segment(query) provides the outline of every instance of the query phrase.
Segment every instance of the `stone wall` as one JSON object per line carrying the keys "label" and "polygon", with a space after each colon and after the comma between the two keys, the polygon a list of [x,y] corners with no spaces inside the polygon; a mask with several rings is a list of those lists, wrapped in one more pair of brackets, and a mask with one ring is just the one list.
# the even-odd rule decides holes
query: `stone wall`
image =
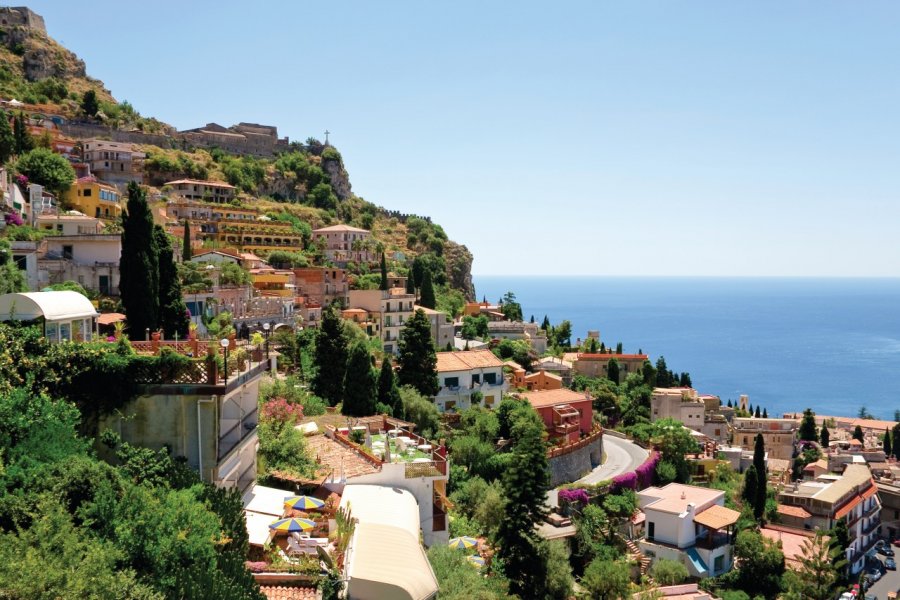
{"label": "stone wall", "polygon": [[26,7],[0,7],[0,26],[20,26],[40,32],[46,35],[46,29],[43,17],[35,13]]}
{"label": "stone wall", "polygon": [[586,445],[567,453],[549,458],[549,463],[551,474],[551,487],[575,481],[585,475],[602,462],[602,435],[597,439]]}
{"label": "stone wall", "polygon": [[178,142],[171,137],[166,135],[145,133],[138,131],[128,131],[118,130],[101,124],[68,122],[60,125],[59,129],[65,135],[77,139],[107,139],[117,142],[154,145],[164,148],[174,148]]}

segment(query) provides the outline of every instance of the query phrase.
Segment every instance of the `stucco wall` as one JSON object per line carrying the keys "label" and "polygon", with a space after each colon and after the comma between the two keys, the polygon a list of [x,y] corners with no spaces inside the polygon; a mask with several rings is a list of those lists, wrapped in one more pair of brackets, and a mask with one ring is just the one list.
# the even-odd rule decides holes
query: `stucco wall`
{"label": "stucco wall", "polygon": [[549,463],[551,474],[551,487],[575,481],[588,473],[602,461],[602,436],[596,440],[583,447],[566,454],[550,458]]}

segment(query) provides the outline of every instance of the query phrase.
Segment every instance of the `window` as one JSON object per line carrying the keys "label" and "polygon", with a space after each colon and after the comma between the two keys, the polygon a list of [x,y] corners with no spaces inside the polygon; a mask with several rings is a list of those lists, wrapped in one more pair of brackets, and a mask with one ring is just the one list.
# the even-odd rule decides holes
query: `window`
{"label": "window", "polygon": [[72,259],[73,257],[73,246],[71,245],[64,245],[62,248],[62,252],[63,258],[68,259]]}
{"label": "window", "polygon": [[648,522],[647,531],[647,538],[652,541],[655,537],[655,523],[653,522]]}
{"label": "window", "polygon": [[481,376],[478,374],[473,374],[472,377],[472,383],[475,384],[479,384],[481,380]]}
{"label": "window", "polygon": [[485,373],[484,376],[484,382],[487,384],[491,385],[495,385],[496,383],[496,377],[497,377],[496,373]]}
{"label": "window", "polygon": [[13,259],[18,269],[23,271],[27,271],[27,255],[14,255]]}
{"label": "window", "polygon": [[724,555],[719,555],[714,558],[714,572],[717,573],[724,570]]}
{"label": "window", "polygon": [[459,385],[459,378],[457,377],[446,377],[444,381],[444,385],[447,387],[458,387]]}
{"label": "window", "polygon": [[83,196],[86,197],[92,197],[92,190],[90,189],[85,189],[83,192]]}

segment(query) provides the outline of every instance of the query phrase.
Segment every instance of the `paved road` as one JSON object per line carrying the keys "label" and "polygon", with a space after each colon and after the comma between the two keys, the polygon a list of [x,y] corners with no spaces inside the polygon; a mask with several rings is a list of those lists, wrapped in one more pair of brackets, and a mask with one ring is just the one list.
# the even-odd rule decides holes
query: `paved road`
{"label": "paved road", "polygon": [[[894,570],[888,570],[883,577],[870,588],[865,594],[874,596],[881,600],[886,600],[888,591],[896,591],[900,590],[900,571]],[[892,549],[897,553],[898,547],[892,545]],[[883,561],[883,556],[879,555],[878,558]],[[897,555],[893,558],[897,560]]]}
{"label": "paved road", "polygon": [[594,484],[609,479],[626,472],[634,470],[648,458],[648,451],[629,440],[619,438],[609,435],[603,435],[603,448],[606,455],[606,461],[594,469],[589,474],[577,481],[583,483]]}

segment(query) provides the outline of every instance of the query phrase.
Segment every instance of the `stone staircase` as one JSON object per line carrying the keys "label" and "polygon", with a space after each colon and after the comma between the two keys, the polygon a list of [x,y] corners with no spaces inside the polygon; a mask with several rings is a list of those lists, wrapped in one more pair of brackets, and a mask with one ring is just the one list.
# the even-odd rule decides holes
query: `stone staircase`
{"label": "stone staircase", "polygon": [[650,578],[649,571],[652,560],[644,555],[636,544],[631,540],[625,540],[625,544],[630,555],[639,562],[641,575],[646,577],[648,583],[655,586],[655,582],[651,576]]}

